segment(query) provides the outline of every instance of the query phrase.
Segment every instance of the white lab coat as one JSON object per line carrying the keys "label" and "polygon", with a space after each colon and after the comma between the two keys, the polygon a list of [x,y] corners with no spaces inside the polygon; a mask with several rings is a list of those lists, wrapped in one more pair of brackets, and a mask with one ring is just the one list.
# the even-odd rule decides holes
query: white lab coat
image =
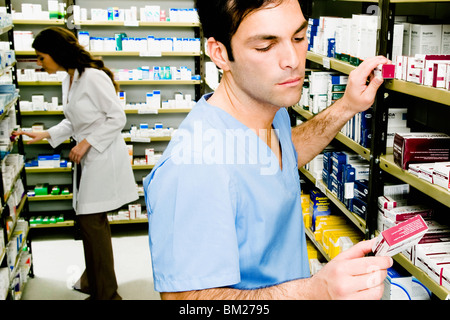
{"label": "white lab coat", "polygon": [[90,149],[81,160],[82,173],[78,191],[74,180],[74,209],[77,214],[87,214],[111,211],[138,199],[136,185],[126,145],[120,132],[126,124],[126,116],[120,104],[113,85],[109,77],[103,71],[93,68],[87,68],[80,77],[76,69],[70,90],[69,91],[70,79],[69,74],[62,82],[63,104],[65,119],[48,130],[50,136],[48,140],[52,147],[56,147],[64,141],[71,137],[78,142],[86,138],[91,145]]}

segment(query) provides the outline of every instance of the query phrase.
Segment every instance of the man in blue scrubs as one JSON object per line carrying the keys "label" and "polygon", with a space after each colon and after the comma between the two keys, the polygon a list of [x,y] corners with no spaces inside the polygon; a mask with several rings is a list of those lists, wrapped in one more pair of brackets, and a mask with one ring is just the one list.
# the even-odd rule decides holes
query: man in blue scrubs
{"label": "man in blue scrubs", "polygon": [[[149,221],[149,233],[155,288],[166,299],[380,299],[387,268],[392,265],[392,259],[387,257],[365,257],[372,245],[372,241],[361,242],[331,261],[317,275],[310,276],[300,201],[300,188],[298,168],[308,162],[330,142],[344,124],[357,113],[369,108],[382,81],[370,75],[377,64],[388,63],[384,56],[368,59],[350,75],[347,91],[342,99],[300,127],[291,129],[286,108],[299,101],[304,78],[307,46],[306,32],[307,22],[303,16],[298,0],[251,1],[247,0],[198,0],[197,4],[211,59],[223,70],[223,77],[216,91],[203,97],[184,120],[161,158],[144,183]],[[372,80],[366,85],[368,76]]]}

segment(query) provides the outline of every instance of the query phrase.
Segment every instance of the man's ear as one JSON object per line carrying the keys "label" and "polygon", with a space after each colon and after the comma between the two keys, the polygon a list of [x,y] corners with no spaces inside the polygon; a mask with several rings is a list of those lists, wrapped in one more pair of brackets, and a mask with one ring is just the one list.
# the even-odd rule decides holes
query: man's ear
{"label": "man's ear", "polygon": [[217,41],[212,37],[210,37],[207,41],[207,46],[210,58],[216,65],[216,66],[224,71],[228,71],[229,69],[229,61],[227,51],[225,47],[221,42]]}

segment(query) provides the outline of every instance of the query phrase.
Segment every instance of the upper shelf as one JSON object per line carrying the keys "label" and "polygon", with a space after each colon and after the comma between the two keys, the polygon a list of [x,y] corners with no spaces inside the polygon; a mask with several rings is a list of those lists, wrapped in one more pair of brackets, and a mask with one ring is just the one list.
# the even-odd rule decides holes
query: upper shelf
{"label": "upper shelf", "polygon": [[[128,57],[126,56],[133,57],[184,57],[195,56],[199,56],[202,54],[199,52],[177,52],[171,51],[165,52],[161,52],[153,55],[145,52],[129,51],[90,51],[91,54],[95,56],[121,56]],[[16,56],[25,56],[36,55],[36,51],[16,51]]]}
{"label": "upper shelf", "polygon": [[82,20],[74,23],[75,25],[84,26],[114,26],[137,27],[200,27],[200,23],[196,22],[172,22],[168,21],[152,22],[147,22],[135,21],[131,22],[117,21],[98,21],[86,20]]}
{"label": "upper shelf", "polygon": [[56,19],[38,20],[18,19],[14,19],[13,22],[13,24],[18,25],[64,25],[65,23],[64,19]]}
{"label": "upper shelf", "polygon": [[385,80],[385,88],[391,90],[403,93],[431,101],[447,105],[450,105],[450,91],[448,90],[436,88],[404,81],[402,80],[393,79],[391,80]]}
{"label": "upper shelf", "polygon": [[392,175],[409,184],[420,191],[432,197],[436,200],[450,208],[450,192],[439,186],[428,182],[416,176],[401,168],[394,162],[393,155],[389,154],[390,155],[385,155],[380,158],[380,168],[385,171]]}
{"label": "upper shelf", "polygon": [[345,62],[337,59],[331,58],[318,54],[308,51],[307,54],[307,60],[317,63],[321,65],[326,65],[327,63],[323,61],[329,61],[330,69],[338,71],[343,73],[348,74],[355,69],[357,67]]}
{"label": "upper shelf", "polygon": [[[390,80],[385,80],[385,88],[390,90],[395,91],[442,104],[449,105],[450,103],[450,91],[443,89],[422,85],[395,79]],[[317,54],[308,51],[307,56],[307,60],[323,65],[329,65],[331,69],[347,74],[348,74],[357,67],[343,61]]]}
{"label": "upper shelf", "polygon": [[[200,23],[190,22],[170,22],[166,21],[158,22],[146,22],[134,21],[130,23],[122,21],[103,21],[81,20],[83,21],[73,22],[71,24],[79,26],[114,26],[137,27],[200,27]],[[19,25],[63,25],[67,22],[63,19],[34,20],[21,19],[14,19],[12,23]]]}
{"label": "upper shelf", "polygon": [[[203,82],[200,80],[120,80],[116,81],[119,85],[193,85],[200,84]],[[20,81],[18,86],[57,86],[63,84],[59,81]]]}

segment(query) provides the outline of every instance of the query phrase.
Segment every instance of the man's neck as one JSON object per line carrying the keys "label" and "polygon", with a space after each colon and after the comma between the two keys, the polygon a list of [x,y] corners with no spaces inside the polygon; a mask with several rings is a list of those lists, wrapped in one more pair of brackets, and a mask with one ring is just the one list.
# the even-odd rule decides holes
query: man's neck
{"label": "man's neck", "polygon": [[257,136],[268,145],[278,159],[280,168],[282,168],[282,157],[280,144],[273,127],[273,121],[276,114],[280,108],[270,105],[265,105],[246,95],[238,89],[233,89],[226,80],[222,79],[222,81],[212,96],[208,99],[208,103],[225,111],[250,129],[254,131]]}
{"label": "man's neck", "polygon": [[273,121],[276,114],[280,108],[274,106],[264,105],[248,96],[238,89],[234,89],[226,81],[222,81],[212,96],[208,99],[208,103],[224,110],[225,111],[259,135],[259,132],[266,132],[271,130]]}

